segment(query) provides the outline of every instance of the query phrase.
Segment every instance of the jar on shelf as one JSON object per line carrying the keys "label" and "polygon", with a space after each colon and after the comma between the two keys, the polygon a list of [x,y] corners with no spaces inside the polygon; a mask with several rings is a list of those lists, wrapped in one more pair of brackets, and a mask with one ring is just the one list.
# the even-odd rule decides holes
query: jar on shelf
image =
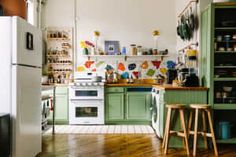
{"label": "jar on shelf", "polygon": [[140,55],[138,56],[142,55],[142,46],[137,46],[137,55]]}
{"label": "jar on shelf", "polygon": [[137,55],[137,49],[135,44],[131,44],[130,47],[130,51],[132,55]]}

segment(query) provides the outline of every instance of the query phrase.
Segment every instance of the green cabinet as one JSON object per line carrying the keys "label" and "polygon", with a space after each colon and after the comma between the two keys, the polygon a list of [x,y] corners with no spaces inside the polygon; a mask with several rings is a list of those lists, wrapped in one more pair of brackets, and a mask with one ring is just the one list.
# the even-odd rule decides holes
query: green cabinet
{"label": "green cabinet", "polygon": [[150,120],[150,109],[151,97],[151,93],[143,93],[145,92],[137,93],[130,92],[126,94],[126,116],[127,120]]}
{"label": "green cabinet", "polygon": [[[55,95],[55,124],[67,124],[69,123],[68,112],[68,106],[69,102],[68,93],[68,88],[67,86],[59,87],[61,86],[57,87],[56,86]],[[48,119],[50,124],[51,122],[52,124],[52,116],[53,114],[51,110],[50,115]],[[50,95],[53,96],[53,94],[51,91]]]}
{"label": "green cabinet", "polygon": [[[159,100],[157,104],[159,105],[158,109],[157,114],[159,114],[159,119],[157,119],[159,122],[159,137],[163,138],[166,118],[167,112],[166,104],[183,104],[187,107],[191,104],[206,104],[207,102],[207,90],[181,90],[173,90],[157,89],[159,94]],[[173,117],[172,118],[171,123],[172,129],[178,130],[182,130],[179,115],[176,115],[172,114]],[[182,139],[177,137],[172,136],[170,139],[170,144],[168,144],[172,147],[182,147]],[[188,110],[185,110],[185,115],[186,123],[187,125],[188,117]],[[198,141],[199,146],[203,146],[202,141]],[[174,124],[173,122],[174,120],[175,122]]]}
{"label": "green cabinet", "polygon": [[[200,63],[201,67],[200,74],[203,85],[210,88],[208,96],[208,103],[211,104],[214,109],[214,121],[215,131],[218,143],[236,143],[236,133],[231,133],[232,137],[229,139],[221,139],[220,134],[219,127],[219,123],[223,121],[228,121],[233,127],[230,129],[235,130],[236,128],[236,121],[234,117],[236,110],[236,80],[235,76],[236,72],[236,66],[235,61],[236,55],[235,51],[236,45],[236,40],[234,39],[236,31],[236,6],[232,4],[221,3],[213,3],[208,6],[201,14],[201,48]],[[227,87],[233,88],[231,90],[227,90]]]}
{"label": "green cabinet", "polygon": [[106,124],[149,124],[150,122],[150,115],[151,95],[151,88],[148,88],[149,92],[146,92],[147,88],[138,87],[133,88],[125,87],[107,87],[105,91],[106,91],[105,106],[105,120]]}
{"label": "green cabinet", "polygon": [[107,121],[111,120],[112,122],[112,120],[121,121],[125,118],[124,109],[124,93],[109,93],[107,94],[106,95],[106,119]]}

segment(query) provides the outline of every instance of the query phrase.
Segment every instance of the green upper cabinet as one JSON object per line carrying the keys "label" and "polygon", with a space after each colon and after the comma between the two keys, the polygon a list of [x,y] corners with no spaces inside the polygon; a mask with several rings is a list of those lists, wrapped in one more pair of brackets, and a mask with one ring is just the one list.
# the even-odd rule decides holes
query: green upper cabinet
{"label": "green upper cabinet", "polygon": [[[149,124],[150,122],[150,114],[151,96],[151,89],[139,87],[135,88],[121,87],[108,87],[104,90],[106,91],[105,106],[105,122],[108,124]],[[150,90],[149,92],[146,91],[147,89]]]}
{"label": "green upper cabinet", "polygon": [[145,93],[143,92],[139,93],[131,92],[127,92],[126,97],[126,118],[129,120],[150,120],[150,111],[151,97],[151,93]]}
{"label": "green upper cabinet", "polygon": [[106,116],[105,115],[107,121],[108,120],[123,120],[124,118],[124,93],[110,93],[106,95],[106,106],[105,110]]}

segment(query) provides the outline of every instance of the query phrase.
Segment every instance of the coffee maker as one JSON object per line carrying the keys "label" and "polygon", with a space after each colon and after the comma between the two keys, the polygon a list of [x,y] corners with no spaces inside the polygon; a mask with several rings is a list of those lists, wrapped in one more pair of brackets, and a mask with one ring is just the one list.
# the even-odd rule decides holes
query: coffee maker
{"label": "coffee maker", "polygon": [[167,74],[167,84],[172,84],[172,81],[176,79],[177,77],[177,70],[175,69],[168,69]]}
{"label": "coffee maker", "polygon": [[195,87],[199,86],[199,80],[198,76],[197,76],[195,71],[194,68],[182,68],[178,70],[178,80],[182,86],[189,87]]}

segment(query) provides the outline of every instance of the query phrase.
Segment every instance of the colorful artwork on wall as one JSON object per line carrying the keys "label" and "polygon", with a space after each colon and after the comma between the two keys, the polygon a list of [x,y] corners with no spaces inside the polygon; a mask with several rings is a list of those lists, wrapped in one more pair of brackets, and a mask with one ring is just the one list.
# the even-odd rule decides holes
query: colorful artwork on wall
{"label": "colorful artwork on wall", "polygon": [[118,70],[123,71],[125,71],[125,65],[123,63],[119,63],[118,66]]}
{"label": "colorful artwork on wall", "polygon": [[130,70],[134,70],[136,67],[136,63],[132,63],[128,65],[128,69]]}
{"label": "colorful artwork on wall", "polygon": [[167,69],[171,68],[175,66],[175,62],[171,61],[172,60],[156,61],[152,60],[140,61],[135,61],[129,62],[131,61],[117,60],[99,60],[95,61],[91,60],[84,60],[86,61],[81,61],[78,65],[77,70],[78,72],[89,71],[87,72],[96,71],[103,71],[105,72],[107,68],[111,68],[118,71],[117,72],[121,75],[121,78],[126,79],[130,77],[132,74],[133,78],[138,78],[140,77],[145,78],[156,78],[157,75],[161,75],[165,76],[167,71]]}
{"label": "colorful artwork on wall", "polygon": [[148,69],[149,66],[147,61],[144,61],[141,66],[142,69]]}

